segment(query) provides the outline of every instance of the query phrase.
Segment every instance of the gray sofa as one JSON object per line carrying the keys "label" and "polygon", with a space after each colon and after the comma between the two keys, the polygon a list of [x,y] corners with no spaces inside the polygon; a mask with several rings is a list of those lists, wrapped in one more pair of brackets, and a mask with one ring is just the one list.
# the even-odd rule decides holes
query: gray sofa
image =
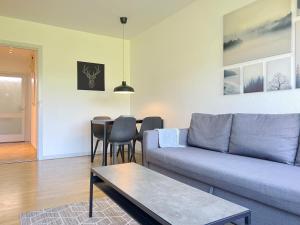
{"label": "gray sofa", "polygon": [[[144,153],[144,162],[147,167],[200,189],[248,208],[252,210],[252,225],[300,225],[300,153],[299,146],[300,114],[271,115],[253,114],[233,114],[220,115],[192,114],[190,129],[180,129],[180,144],[187,146],[180,148],[159,148],[158,131],[145,131],[143,145]],[[235,221],[236,224],[243,224],[243,221]]]}

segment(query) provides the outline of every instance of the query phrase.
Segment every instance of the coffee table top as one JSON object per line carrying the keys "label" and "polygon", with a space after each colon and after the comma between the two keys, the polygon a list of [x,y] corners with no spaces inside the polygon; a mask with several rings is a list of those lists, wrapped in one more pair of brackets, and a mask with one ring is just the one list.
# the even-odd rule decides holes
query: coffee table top
{"label": "coffee table top", "polygon": [[134,163],[129,163],[103,167],[92,168],[92,172],[115,189],[124,196],[155,218],[166,224],[180,225],[184,224],[195,225],[200,225],[209,224],[221,220],[249,212],[248,209],[215,196],[175,180]]}

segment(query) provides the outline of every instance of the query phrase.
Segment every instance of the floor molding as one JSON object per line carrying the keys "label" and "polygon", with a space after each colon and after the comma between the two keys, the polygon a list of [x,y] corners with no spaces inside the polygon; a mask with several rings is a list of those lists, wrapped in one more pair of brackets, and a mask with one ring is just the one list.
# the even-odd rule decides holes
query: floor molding
{"label": "floor molding", "polygon": [[43,156],[38,160],[47,160],[56,159],[71,158],[75,157],[90,156],[90,153],[86,152],[78,152],[80,153],[75,153],[61,154],[49,155]]}

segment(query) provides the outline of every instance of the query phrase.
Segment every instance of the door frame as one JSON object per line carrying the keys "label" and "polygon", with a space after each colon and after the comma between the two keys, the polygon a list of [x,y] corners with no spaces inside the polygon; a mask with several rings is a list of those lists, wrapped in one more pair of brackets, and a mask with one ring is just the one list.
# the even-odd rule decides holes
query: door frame
{"label": "door frame", "polygon": [[37,62],[36,71],[36,94],[35,96],[37,112],[36,118],[37,140],[37,150],[36,148],[37,154],[37,160],[42,160],[44,159],[43,152],[43,99],[42,94],[43,86],[42,88],[43,75],[43,71],[42,67],[43,63],[42,53],[44,48],[40,45],[36,45],[28,43],[17,42],[13,41],[5,40],[0,39],[0,45],[5,46],[27,49],[36,51],[36,64]]}
{"label": "door frame", "polygon": [[[22,118],[23,116],[22,125],[22,131],[21,135],[19,134],[11,135],[13,134],[4,135],[0,135],[0,140],[2,139],[1,136],[5,139],[6,139],[4,142],[0,141],[0,143],[11,142],[20,142],[25,141],[25,135],[26,129],[25,125],[26,121],[26,114],[25,109],[27,106],[26,107],[27,88],[27,80],[25,75],[20,73],[10,72],[9,73],[0,71],[0,77],[17,77],[22,78],[22,97],[21,102],[22,100],[23,113]],[[23,140],[18,140],[18,139],[22,139]],[[10,118],[9,116],[8,118]],[[11,118],[13,118],[12,116]]]}

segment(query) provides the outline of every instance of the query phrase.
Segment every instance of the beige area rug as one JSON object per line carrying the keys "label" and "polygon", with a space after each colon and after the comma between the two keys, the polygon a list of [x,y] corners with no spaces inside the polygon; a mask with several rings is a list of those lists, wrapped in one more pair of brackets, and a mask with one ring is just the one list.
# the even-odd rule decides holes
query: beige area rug
{"label": "beige area rug", "polygon": [[22,225],[138,225],[138,223],[133,219],[123,210],[109,198],[104,198],[99,200],[94,200],[93,213],[93,217],[89,218],[88,214],[89,208],[88,202],[71,204],[60,207],[40,210],[21,214],[20,220]]}

